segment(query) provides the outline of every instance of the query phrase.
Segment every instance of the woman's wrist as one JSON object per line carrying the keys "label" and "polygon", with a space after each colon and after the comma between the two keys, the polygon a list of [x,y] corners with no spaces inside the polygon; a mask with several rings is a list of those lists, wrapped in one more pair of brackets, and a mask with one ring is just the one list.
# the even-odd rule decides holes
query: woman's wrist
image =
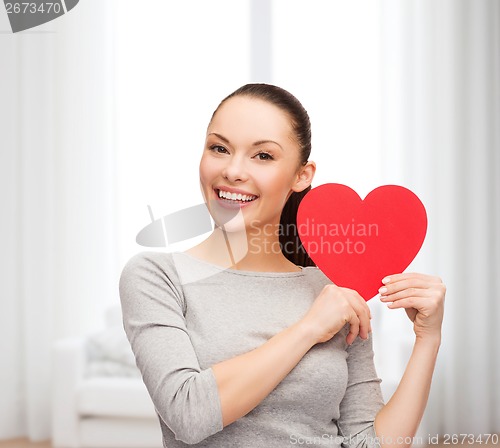
{"label": "woman's wrist", "polygon": [[429,347],[438,350],[441,344],[441,333],[436,333],[438,334],[428,335],[417,335],[415,341],[415,345]]}
{"label": "woman's wrist", "polygon": [[316,333],[312,325],[304,318],[301,319],[293,325],[293,326],[310,348],[316,344],[318,340]]}

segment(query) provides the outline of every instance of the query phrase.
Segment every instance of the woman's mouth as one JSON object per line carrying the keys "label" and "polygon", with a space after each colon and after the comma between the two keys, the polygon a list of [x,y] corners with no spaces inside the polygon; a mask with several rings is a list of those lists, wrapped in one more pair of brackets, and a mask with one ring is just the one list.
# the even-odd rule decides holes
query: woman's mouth
{"label": "woman's mouth", "polygon": [[234,193],[220,189],[214,189],[216,196],[222,206],[236,207],[243,207],[248,205],[255,201],[260,196],[248,194]]}

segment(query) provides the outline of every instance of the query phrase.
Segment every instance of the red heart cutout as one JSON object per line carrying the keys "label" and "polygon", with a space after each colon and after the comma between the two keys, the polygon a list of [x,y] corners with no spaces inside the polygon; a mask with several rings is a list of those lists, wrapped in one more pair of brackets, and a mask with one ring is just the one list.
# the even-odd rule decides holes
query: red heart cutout
{"label": "red heart cutout", "polygon": [[326,276],[336,285],[354,289],[367,301],[377,295],[382,279],[389,274],[403,272],[415,257],[423,244],[427,229],[427,216],[424,205],[414,193],[403,187],[395,185],[380,186],[369,193],[364,200],[352,189],[345,185],[332,183],[321,185],[310,190],[301,201],[297,214],[298,233],[304,247],[310,257]]}

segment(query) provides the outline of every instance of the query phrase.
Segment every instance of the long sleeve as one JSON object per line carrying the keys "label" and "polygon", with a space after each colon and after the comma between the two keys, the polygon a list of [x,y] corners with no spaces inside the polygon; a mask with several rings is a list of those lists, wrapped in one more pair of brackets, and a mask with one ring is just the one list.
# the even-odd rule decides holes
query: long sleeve
{"label": "long sleeve", "polygon": [[340,404],[340,418],[338,422],[339,432],[344,438],[343,446],[351,448],[380,447],[373,425],[376,415],[384,405],[380,384],[381,380],[375,371],[372,335],[370,332],[369,338],[365,340],[357,337],[351,346],[347,347],[348,382],[346,392]]}
{"label": "long sleeve", "polygon": [[188,444],[195,444],[223,429],[221,406],[215,377],[211,368],[202,370],[189,336],[186,325],[185,314],[186,305],[179,286],[175,281],[174,268],[167,276],[168,266],[159,262],[154,253],[142,252],[132,257],[123,268],[119,283],[119,289],[123,318],[123,325],[144,382],[154,404],[157,414],[175,435],[176,439]]}

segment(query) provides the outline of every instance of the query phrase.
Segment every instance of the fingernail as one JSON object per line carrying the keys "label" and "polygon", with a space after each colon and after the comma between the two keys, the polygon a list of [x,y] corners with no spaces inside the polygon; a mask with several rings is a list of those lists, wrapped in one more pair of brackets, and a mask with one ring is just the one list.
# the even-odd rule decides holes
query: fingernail
{"label": "fingernail", "polygon": [[379,290],[380,293],[383,294],[387,292],[387,288],[384,286],[385,287],[381,287]]}
{"label": "fingernail", "polygon": [[385,284],[390,282],[390,277],[386,277],[382,279],[382,283],[383,283]]}

